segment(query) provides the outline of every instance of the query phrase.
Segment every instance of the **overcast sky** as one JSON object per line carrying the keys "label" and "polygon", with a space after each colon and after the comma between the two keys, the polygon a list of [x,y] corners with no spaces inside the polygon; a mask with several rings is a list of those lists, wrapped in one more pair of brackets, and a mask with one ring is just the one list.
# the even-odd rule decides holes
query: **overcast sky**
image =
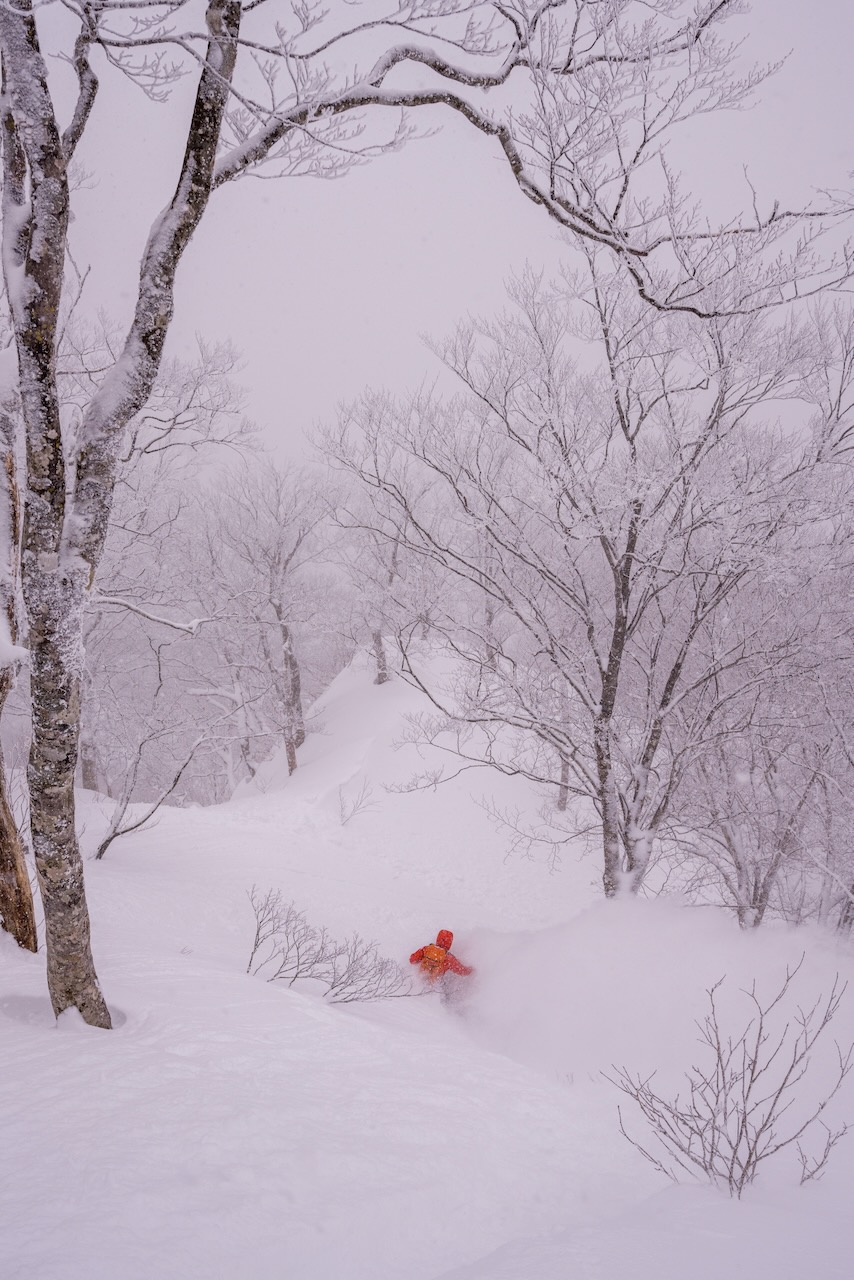
{"label": "overcast sky", "polygon": [[[250,409],[275,449],[298,454],[305,430],[369,384],[402,388],[434,375],[435,365],[419,334],[442,335],[463,315],[500,308],[506,276],[526,263],[555,266],[568,249],[554,225],[519,193],[495,142],[435,111],[428,120],[439,132],[334,181],[245,179],[216,194],[179,270],[171,352],[186,352],[195,332],[211,339],[230,338],[243,351]],[[854,163],[851,124],[854,114],[854,5],[847,0],[755,0],[751,14],[734,24],[745,37],[744,59],[765,61],[790,56],[749,114],[701,120],[679,142],[679,158],[692,188],[703,196],[714,216],[745,203],[744,165],[763,198],[802,203],[819,186],[846,187]],[[99,102],[79,156],[98,176],[94,186],[76,195],[74,241],[80,263],[92,265],[89,298],[126,323],[134,300],[139,258],[152,218],[170,196],[181,157],[181,130],[193,86],[188,79],[168,106],[148,105],[130,85],[114,86]]]}

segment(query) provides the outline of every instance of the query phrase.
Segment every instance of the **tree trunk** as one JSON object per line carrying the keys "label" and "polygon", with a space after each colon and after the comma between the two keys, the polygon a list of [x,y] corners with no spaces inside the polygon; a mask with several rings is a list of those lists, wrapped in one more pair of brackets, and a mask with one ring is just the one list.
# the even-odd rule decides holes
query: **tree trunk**
{"label": "tree trunk", "polygon": [[56,340],[62,293],[69,211],[66,151],[58,129],[32,11],[24,4],[17,8],[0,7],[4,84],[2,113],[4,266],[17,349],[19,384],[27,447],[27,482],[23,530],[22,585],[29,624],[32,706],[32,740],[28,770],[33,847],[44,909],[48,984],[55,1014],[76,1006],[88,1023],[106,1028],[112,1024],[93,966],[81,859],[76,837],[73,784],[77,752],[85,567],[80,561],[67,573],[61,566],[66,492],[66,476],[56,378]]}
{"label": "tree trunk", "polygon": [[630,823],[625,831],[625,859],[626,871],[629,877],[629,886],[632,893],[638,893],[648,870],[655,832],[651,830],[644,830]]}
{"label": "tree trunk", "polygon": [[609,726],[600,720],[593,726],[599,788],[599,802],[602,824],[603,854],[603,886],[606,897],[615,897],[623,887],[623,869],[622,816],[613,776],[613,768],[610,757]]}
{"label": "tree trunk", "polygon": [[562,758],[560,768],[560,779],[556,807],[558,812],[565,812],[568,806],[569,794],[569,762]]}
{"label": "tree trunk", "polygon": [[282,643],[284,671],[284,700],[289,732],[296,748],[302,746],[305,740],[305,732],[304,715],[301,696],[301,675],[290,628],[280,617],[280,627]]}
{"label": "tree trunk", "polygon": [[617,897],[623,886],[623,872],[621,850],[620,827],[617,797],[611,792],[606,792],[602,799],[603,849],[603,886],[606,897]]}
{"label": "tree trunk", "polygon": [[[38,948],[33,899],[25,859],[24,847],[8,801],[4,763],[0,749],[0,926],[8,932],[22,948],[35,952]],[[0,711],[7,695],[2,686],[10,683],[8,673],[3,673],[0,689]]]}
{"label": "tree trunk", "polygon": [[93,743],[85,733],[81,733],[80,749],[81,787],[85,790],[100,792],[101,790],[97,762],[97,757]]}
{"label": "tree trunk", "polygon": [[[92,678],[88,671],[84,666],[81,689],[81,718],[79,748],[80,784],[83,789],[111,795],[111,791],[108,781],[101,777],[97,751],[90,723],[93,718],[90,714],[94,702]],[[89,628],[88,633],[84,635],[84,653],[91,640],[95,628]]]}
{"label": "tree trunk", "polygon": [[387,657],[382,635],[379,630],[372,631],[372,640],[377,672],[374,683],[380,685],[386,682],[390,679],[388,668]]}
{"label": "tree trunk", "polygon": [[849,886],[848,895],[841,910],[838,925],[839,932],[849,932],[854,922],[854,882]]}
{"label": "tree trunk", "polygon": [[[22,948],[35,952],[38,946],[32,893],[25,858],[24,845],[9,804],[3,755],[0,747],[0,926],[12,935]],[[12,414],[0,409],[0,526],[6,551],[5,563],[0,563],[0,609],[6,620],[9,641],[15,645],[18,640],[18,568],[20,552],[20,512],[15,463],[16,443],[15,421]],[[8,666],[0,672],[0,718],[13,683],[13,670]]]}
{"label": "tree trunk", "polygon": [[112,1022],[98,982],[91,951],[89,918],[84,886],[83,865],[76,836],[74,790],[80,710],[79,691],[82,653],[67,637],[79,637],[82,614],[82,585],[77,581],[57,585],[54,574],[47,578],[36,566],[32,531],[25,556],[24,582],[31,636],[33,736],[28,771],[34,853],[44,907],[48,965],[48,984],[55,1015],[76,1006],[87,1023],[108,1029]]}
{"label": "tree trunk", "polygon": [[495,609],[491,596],[487,595],[486,600],[484,622],[484,640],[485,644],[484,665],[487,670],[494,673],[497,669],[497,646],[495,640]]}
{"label": "tree trunk", "polygon": [[290,777],[298,767],[297,750],[305,741],[304,717],[301,696],[301,675],[290,628],[285,618],[284,610],[280,602],[273,600],[272,604],[278,622],[282,649],[282,705],[284,714],[286,758]]}

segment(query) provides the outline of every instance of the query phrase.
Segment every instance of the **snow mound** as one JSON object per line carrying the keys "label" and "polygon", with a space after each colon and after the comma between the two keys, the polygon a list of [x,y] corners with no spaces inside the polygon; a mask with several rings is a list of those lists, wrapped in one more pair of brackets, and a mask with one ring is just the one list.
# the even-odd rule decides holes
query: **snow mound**
{"label": "snow mound", "polygon": [[755,982],[759,997],[771,996],[800,965],[786,1008],[791,1015],[798,1003],[807,1009],[837,978],[852,985],[833,1029],[840,1040],[854,1040],[854,958],[850,944],[814,929],[779,927],[745,932],[738,928],[733,918],[718,909],[694,907],[673,899],[629,900],[596,903],[562,924],[546,930],[513,934],[475,933],[467,953],[479,972],[466,1015],[473,1031],[487,1045],[548,1074],[564,1078],[584,1078],[626,1063],[644,1073],[681,1063],[688,1065],[697,1052],[697,1023],[708,1010],[708,990],[723,978],[717,1002],[732,1024],[750,1016],[744,993]]}

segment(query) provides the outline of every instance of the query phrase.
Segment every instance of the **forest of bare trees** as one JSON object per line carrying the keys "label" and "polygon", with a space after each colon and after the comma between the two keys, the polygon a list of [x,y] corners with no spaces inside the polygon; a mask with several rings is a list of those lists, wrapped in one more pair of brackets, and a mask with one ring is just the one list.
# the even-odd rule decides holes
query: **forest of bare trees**
{"label": "forest of bare trees", "polygon": [[[0,586],[4,624],[0,702],[26,765],[26,812],[0,793],[0,917],[22,946],[36,946],[25,848],[31,846],[43,906],[51,1003],[106,1028],[111,1018],[95,974],[74,803],[74,783],[111,797],[114,812],[97,856],[167,803],[224,801],[278,749],[296,770],[311,701],[361,645],[375,653],[378,683],[392,676],[419,684],[436,709],[421,732],[448,752],[449,770],[483,764],[541,786],[553,840],[594,830],[606,896],[669,885],[730,907],[746,928],[775,915],[850,927],[854,912],[851,788],[854,752],[851,628],[850,404],[854,369],[854,318],[840,289],[850,277],[843,197],[792,210],[758,199],[717,227],[689,199],[666,160],[670,136],[694,116],[746,104],[767,72],[737,73],[728,24],[737,0],[582,0],[504,5],[414,3],[381,20],[355,7],[209,0],[202,34],[183,0],[68,2],[65,62],[76,73],[77,101],[66,119],[57,111],[41,40],[47,7],[20,0],[1,6],[4,307],[18,374],[3,403]],[[242,407],[233,350],[201,344],[195,362],[164,360],[180,260],[219,188],[253,170],[271,177],[333,176],[417,136],[429,108],[455,114],[507,165],[517,188],[565,234],[566,271],[554,280],[520,270],[503,314],[466,323],[435,349],[459,390],[395,397],[370,389],[324,432],[315,461],[289,469],[265,456]],[[175,150],[175,192],[140,248],[139,289],[127,333],[86,315],[85,281],[72,265],[75,155],[107,79],[124,74],[146,95],[167,95],[179,69],[195,78],[195,103]]]}

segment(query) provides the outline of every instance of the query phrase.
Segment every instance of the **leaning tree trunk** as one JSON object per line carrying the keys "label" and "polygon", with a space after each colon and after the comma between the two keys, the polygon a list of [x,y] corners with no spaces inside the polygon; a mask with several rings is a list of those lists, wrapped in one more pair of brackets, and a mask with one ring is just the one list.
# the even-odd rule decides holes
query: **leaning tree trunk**
{"label": "leaning tree trunk", "polygon": [[[8,801],[3,754],[0,748],[0,926],[11,935],[22,948],[35,952],[38,946],[33,899],[25,859],[24,845]],[[11,684],[11,678],[7,670],[0,675],[0,713]]]}
{"label": "leaning tree trunk", "polygon": [[[0,747],[0,926],[13,936],[20,946],[34,952],[38,947],[34,908],[23,842],[9,803],[3,753]],[[0,531],[5,553],[0,564],[0,621],[5,617],[9,641],[13,646],[18,641],[17,572],[20,550],[20,517],[15,469],[15,430],[12,416],[0,410]],[[13,683],[12,667],[0,670],[0,718]]]}

